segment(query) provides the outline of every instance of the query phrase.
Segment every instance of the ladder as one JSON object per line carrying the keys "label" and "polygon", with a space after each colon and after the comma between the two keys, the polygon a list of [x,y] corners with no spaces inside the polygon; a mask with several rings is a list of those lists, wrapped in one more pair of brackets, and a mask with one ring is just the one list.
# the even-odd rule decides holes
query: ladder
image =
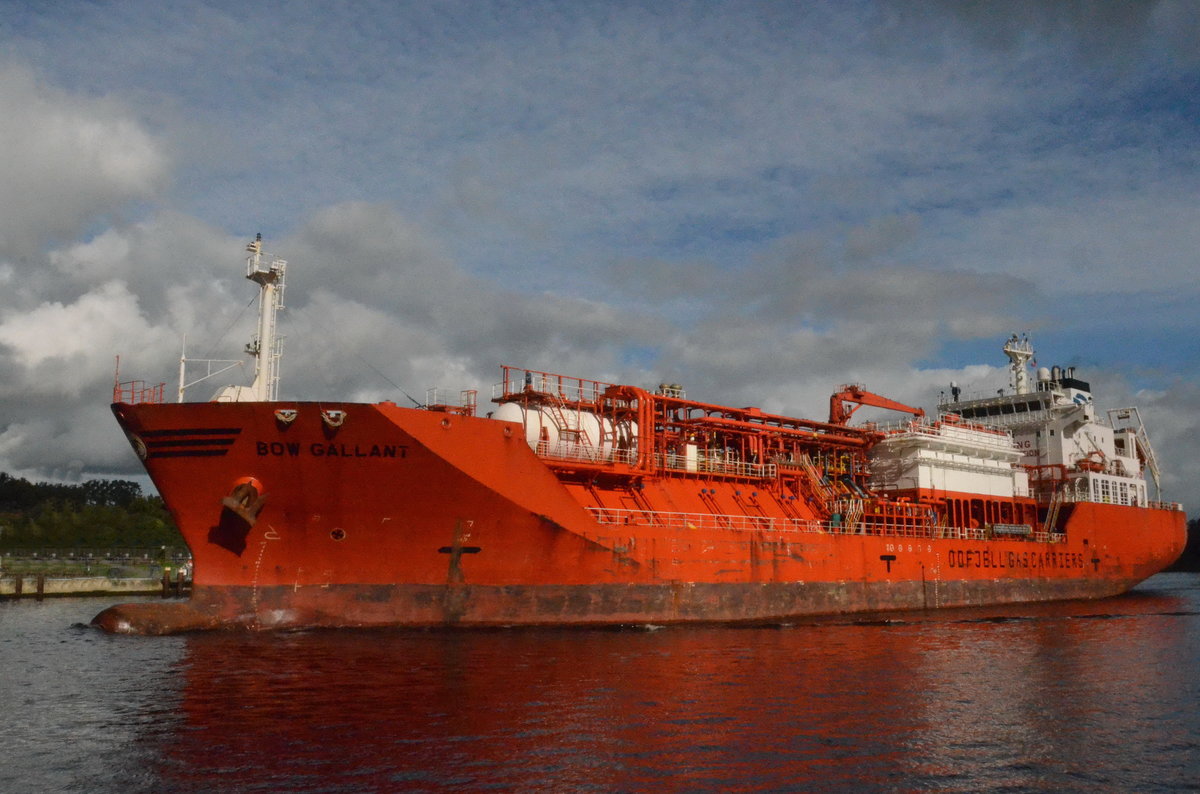
{"label": "ladder", "polygon": [[[1115,429],[1133,429],[1138,456],[1144,463],[1151,475],[1155,485],[1157,501],[1161,499],[1160,469],[1147,432],[1141,419],[1140,413],[1136,407],[1128,407],[1117,409],[1110,409],[1108,413],[1111,426]],[[1116,424],[1120,421],[1121,425]]]}
{"label": "ladder", "polygon": [[561,397],[553,397],[544,404],[548,407],[551,419],[557,427],[560,441],[571,443],[587,447],[591,446],[590,440],[581,425],[581,412],[577,408],[575,412],[576,421],[574,427],[571,427],[563,410],[565,400]]}
{"label": "ladder", "polygon": [[1053,533],[1056,529],[1059,511],[1064,500],[1064,495],[1067,484],[1065,480],[1059,487],[1054,490],[1043,525],[1043,530],[1049,533]]}

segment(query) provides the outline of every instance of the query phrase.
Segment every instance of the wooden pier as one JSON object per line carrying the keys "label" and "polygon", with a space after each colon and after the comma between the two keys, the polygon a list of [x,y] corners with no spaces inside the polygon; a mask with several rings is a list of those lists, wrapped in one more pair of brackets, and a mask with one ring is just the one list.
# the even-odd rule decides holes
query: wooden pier
{"label": "wooden pier", "polygon": [[182,571],[176,570],[174,576],[165,571],[161,577],[146,577],[112,578],[104,576],[50,577],[43,573],[9,574],[0,575],[0,599],[15,598],[35,598],[39,600],[48,597],[73,596],[98,596],[144,594],[160,594],[164,597],[181,597],[190,594],[191,582],[185,578]]}

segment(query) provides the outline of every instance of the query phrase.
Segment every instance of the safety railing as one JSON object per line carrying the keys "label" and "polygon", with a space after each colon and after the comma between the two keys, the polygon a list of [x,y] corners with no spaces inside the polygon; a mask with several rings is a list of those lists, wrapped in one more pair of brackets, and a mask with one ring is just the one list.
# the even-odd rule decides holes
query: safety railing
{"label": "safety railing", "polygon": [[[655,456],[656,468],[683,473],[716,475],[747,479],[775,479],[778,467],[774,464],[761,464],[703,454],[692,456],[670,453]],[[537,442],[533,448],[539,456],[554,461],[634,465],[639,457],[636,449],[619,449],[609,446],[559,440],[555,443]]]}
{"label": "safety railing", "polygon": [[503,365],[502,370],[503,381],[493,386],[493,399],[503,399],[528,391],[544,394],[550,394],[567,403],[598,403],[605,390],[611,386],[607,383]]}
{"label": "safety railing", "polygon": [[[997,538],[991,528],[978,528],[927,526],[893,526],[860,522],[854,525],[838,522],[732,514],[656,511],[622,508],[588,507],[589,511],[598,523],[609,525],[640,526],[656,527],[672,531],[721,530],[779,533],[796,533],[862,535],[928,539],[986,540]],[[1064,543],[1066,538],[1063,533],[1033,532],[1022,536],[1003,536],[1005,540],[1031,541],[1042,543]]]}
{"label": "safety railing", "polygon": [[533,450],[541,457],[556,461],[585,462],[599,464],[616,464],[633,465],[637,459],[637,451],[582,443],[566,441],[559,441],[553,444],[538,441]]}
{"label": "safety railing", "polygon": [[450,412],[470,416],[476,415],[477,409],[477,389],[461,390],[456,393],[457,402],[452,402],[452,394],[443,389],[435,387],[426,390],[425,407],[430,409]]}
{"label": "safety railing", "polygon": [[[1184,511],[1181,503],[1152,500],[1141,502],[1131,499],[1127,503],[1111,496],[1107,498],[1095,496],[1090,489],[1077,489],[1068,487],[1057,492],[1057,499],[1062,503],[1080,504],[1085,503],[1112,504],[1131,507],[1178,512]],[[1034,487],[1033,492],[1039,499],[1044,500],[1050,498],[1052,491],[1046,488],[1038,489]],[[1076,481],[1086,483],[1083,479]]]}
{"label": "safety railing", "polygon": [[161,404],[165,402],[165,383],[152,385],[140,380],[114,383],[112,403],[136,404],[143,403]]}
{"label": "safety railing", "polygon": [[698,454],[692,457],[675,453],[670,453],[656,457],[660,467],[671,471],[717,474],[754,479],[774,479],[778,471],[775,463],[763,464],[744,461],[728,457],[708,454]]}
{"label": "safety railing", "polygon": [[916,421],[882,424],[877,425],[877,429],[892,438],[922,438],[944,442],[949,441],[981,448],[987,448],[1009,452],[1015,450],[1012,433],[1008,430],[990,427],[964,420],[951,421],[945,415],[937,425]]}
{"label": "safety railing", "polygon": [[743,531],[822,532],[822,522],[799,519],[788,519],[740,514],[720,514],[659,511],[619,508],[588,507],[588,509],[599,523],[614,525],[633,525],[652,526],[678,530],[719,529]]}

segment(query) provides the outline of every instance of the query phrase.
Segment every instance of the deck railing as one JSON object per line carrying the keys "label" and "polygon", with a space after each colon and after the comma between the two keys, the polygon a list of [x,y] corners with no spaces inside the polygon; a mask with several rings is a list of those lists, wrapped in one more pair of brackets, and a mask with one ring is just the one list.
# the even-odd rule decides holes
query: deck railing
{"label": "deck railing", "polygon": [[505,399],[528,391],[541,394],[551,394],[566,403],[582,403],[595,404],[599,402],[606,389],[610,387],[608,383],[503,365],[502,370],[502,382],[493,386],[492,393],[493,399]]}
{"label": "deck railing", "polygon": [[[719,514],[654,511],[620,508],[589,507],[588,510],[599,523],[607,525],[648,526],[677,531],[711,530],[752,531],[774,533],[799,533],[865,535],[927,539],[991,540],[995,536],[989,528],[897,526],[858,523],[854,525],[837,522],[757,516],[741,514]],[[1042,543],[1065,543],[1065,535],[1060,533],[1034,532],[1021,537],[1003,536],[1007,540],[1029,540]]]}
{"label": "deck railing", "polygon": [[[1151,500],[1138,504],[1131,502],[1122,502],[1115,498],[1097,498],[1090,489],[1079,491],[1069,488],[1060,492],[1058,498],[1064,503],[1083,503],[1114,504],[1118,505],[1176,512],[1184,511],[1182,503]],[[1033,494],[1043,502],[1050,498],[1051,490],[1044,488],[1040,489],[1036,488],[1031,489]]]}
{"label": "deck railing", "polygon": [[[774,479],[778,473],[776,464],[762,464],[704,454],[689,457],[681,454],[670,453],[655,455],[655,468],[683,473],[712,474],[748,479]],[[540,442],[533,448],[540,457],[555,461],[634,465],[638,458],[638,451],[571,441],[559,441],[552,444],[548,442]]]}
{"label": "deck railing", "polygon": [[559,441],[553,444],[546,442],[538,442],[534,449],[539,456],[554,461],[566,461],[605,464],[618,464],[633,465],[637,458],[637,450],[619,449],[609,446],[597,446],[585,443],[565,441]]}
{"label": "deck railing", "polygon": [[161,404],[165,402],[165,383],[153,384],[148,384],[144,381],[137,380],[114,383],[112,403],[136,404],[143,403]]}

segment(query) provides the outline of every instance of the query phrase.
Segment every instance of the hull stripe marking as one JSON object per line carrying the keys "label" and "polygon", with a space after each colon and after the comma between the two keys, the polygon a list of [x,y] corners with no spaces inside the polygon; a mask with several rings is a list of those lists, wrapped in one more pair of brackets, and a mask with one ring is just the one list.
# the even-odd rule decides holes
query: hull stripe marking
{"label": "hull stripe marking", "polygon": [[147,447],[151,449],[156,449],[166,447],[176,447],[227,446],[233,444],[236,439],[230,438],[222,439],[191,439],[169,440],[160,440],[147,442]]}
{"label": "hull stripe marking", "polygon": [[182,428],[178,429],[145,430],[138,434],[145,438],[153,438],[166,436],[227,435],[238,435],[243,430],[240,428]]}
{"label": "hull stripe marking", "polygon": [[227,454],[228,450],[224,449],[199,449],[197,450],[157,450],[149,453],[148,457],[156,458],[179,457],[200,457],[223,456]]}

